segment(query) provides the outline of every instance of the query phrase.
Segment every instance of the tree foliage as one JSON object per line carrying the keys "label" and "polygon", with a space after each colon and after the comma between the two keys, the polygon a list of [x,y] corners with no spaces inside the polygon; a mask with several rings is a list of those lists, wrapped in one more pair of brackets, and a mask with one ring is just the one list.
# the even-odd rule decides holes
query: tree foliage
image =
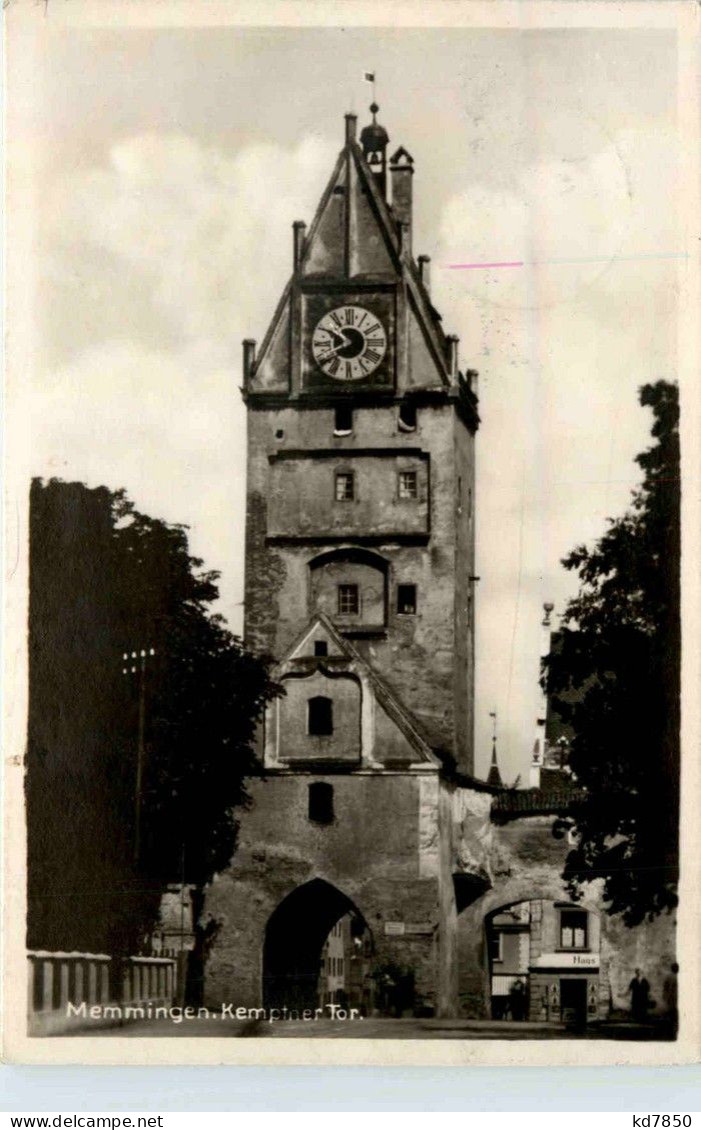
{"label": "tree foliage", "polygon": [[570,764],[585,792],[567,813],[575,844],[568,856],[564,875],[575,895],[583,883],[602,878],[610,914],[621,913],[629,926],[675,906],[678,871],[678,818],[680,691],[680,470],[677,387],[662,380],[640,389],[640,403],[652,410],[654,444],[636,458],[644,477],[626,514],[613,521],[593,548],[578,546],[562,563],[580,576],[580,591],[566,608],[557,645],[546,661],[545,680],[555,709],[573,731]]}
{"label": "tree foliage", "polygon": [[[250,655],[210,607],[217,597],[217,575],[189,553],[186,527],[147,517],[136,510],[123,491],[89,490],[80,483],[33,481],[30,512],[30,699],[27,774],[29,891],[29,943],[33,948],[99,950],[117,954],[139,951],[155,922],[164,885],[183,879],[199,889],[230,860],[235,846],[235,809],[247,803],[246,778],[260,772],[254,749],[255,727],[265,703],[276,693],[265,662]],[[139,709],[143,708],[143,779],[138,813],[140,847],[136,854]],[[143,687],[140,651],[147,651]]]}

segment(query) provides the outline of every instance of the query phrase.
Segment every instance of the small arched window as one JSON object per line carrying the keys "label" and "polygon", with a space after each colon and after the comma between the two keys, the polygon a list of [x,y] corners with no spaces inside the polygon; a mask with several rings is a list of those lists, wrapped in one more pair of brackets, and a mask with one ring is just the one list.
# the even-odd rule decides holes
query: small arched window
{"label": "small arched window", "polygon": [[417,420],[416,403],[404,400],[400,405],[399,412],[399,431],[410,432],[416,430]]}
{"label": "small arched window", "polygon": [[310,821],[321,824],[329,824],[333,822],[334,816],[333,793],[333,786],[324,782],[316,782],[309,785],[308,794],[308,814]]}
{"label": "small arched window", "polygon": [[314,736],[330,736],[333,732],[333,705],[332,700],[323,696],[317,696],[308,700],[308,734]]}

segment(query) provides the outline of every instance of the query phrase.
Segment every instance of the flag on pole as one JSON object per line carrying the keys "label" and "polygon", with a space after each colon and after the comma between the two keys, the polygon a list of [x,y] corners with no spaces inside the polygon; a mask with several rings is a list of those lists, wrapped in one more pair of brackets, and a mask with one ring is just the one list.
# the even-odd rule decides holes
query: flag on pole
{"label": "flag on pole", "polygon": [[372,83],[376,82],[375,81],[375,74],[372,72],[365,72],[364,77],[365,81]]}

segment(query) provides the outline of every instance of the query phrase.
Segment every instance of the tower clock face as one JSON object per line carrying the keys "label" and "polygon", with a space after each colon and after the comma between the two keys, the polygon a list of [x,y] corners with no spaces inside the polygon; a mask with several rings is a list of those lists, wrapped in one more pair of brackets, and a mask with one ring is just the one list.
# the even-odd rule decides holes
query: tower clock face
{"label": "tower clock face", "polygon": [[312,337],[312,353],[317,364],[326,375],[340,381],[351,381],[365,379],[376,370],[381,363],[387,351],[387,333],[380,319],[364,307],[356,305],[344,305],[325,313],[316,324]]}

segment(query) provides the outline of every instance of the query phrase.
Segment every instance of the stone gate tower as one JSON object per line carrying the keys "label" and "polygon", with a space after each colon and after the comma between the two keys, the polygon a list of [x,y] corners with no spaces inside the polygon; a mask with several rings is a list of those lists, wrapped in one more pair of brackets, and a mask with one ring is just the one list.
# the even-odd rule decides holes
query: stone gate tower
{"label": "stone gate tower", "polygon": [[233,865],[212,884],[206,908],[221,924],[207,971],[207,994],[215,1002],[312,1004],[322,944],[333,924],[349,910],[371,933],[376,967],[398,967],[410,973],[420,1008],[450,1013],[456,1000],[455,893],[451,870],[451,803],[445,769],[473,773],[474,440],[478,422],[474,374],[459,373],[456,337],[446,335],[430,298],[429,259],[412,253],[412,156],[402,147],[388,157],[389,137],[374,116],[356,141],[356,117],[346,114],[345,141],[308,232],[301,221],[293,226],[293,271],[259,351],[253,341],[244,342],[244,396],[248,415],[245,640],[250,649],[273,656],[285,694],[268,708],[260,743],[267,777],[253,786],[253,807],[244,815]]}

